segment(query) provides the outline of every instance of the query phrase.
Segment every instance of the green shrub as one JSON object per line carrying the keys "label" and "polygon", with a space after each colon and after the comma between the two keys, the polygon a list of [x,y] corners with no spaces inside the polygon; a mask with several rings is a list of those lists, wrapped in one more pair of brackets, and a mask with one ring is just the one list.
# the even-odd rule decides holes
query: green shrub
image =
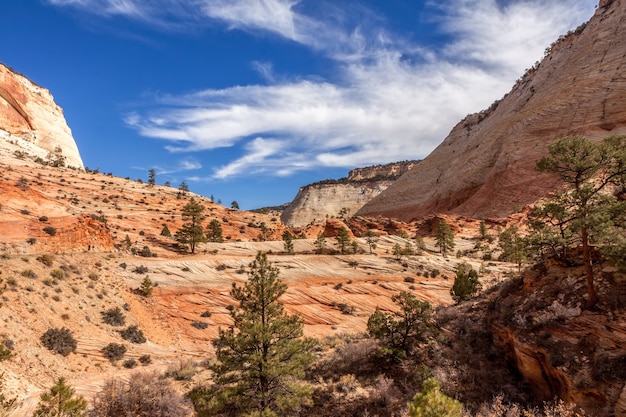
{"label": "green shrub", "polygon": [[77,342],[74,338],[70,330],[64,327],[60,329],[56,328],[52,328],[46,331],[41,337],[41,341],[44,346],[55,353],[61,354],[62,356],[66,356],[75,351],[77,346]]}
{"label": "green shrub", "polygon": [[63,279],[65,276],[65,274],[63,270],[59,269],[55,269],[50,272],[51,277],[55,279]]}
{"label": "green shrub", "polygon": [[21,275],[24,277],[36,279],[37,277],[36,273],[33,270],[29,269],[28,269],[23,271],[22,270]]}
{"label": "green shrub", "polygon": [[192,321],[191,325],[195,328],[200,329],[206,329],[208,326],[208,324],[203,322],[197,321]]}
{"label": "green shrub", "polygon": [[148,297],[152,295],[154,285],[152,281],[147,277],[146,276],[143,280],[138,292],[145,297]]}

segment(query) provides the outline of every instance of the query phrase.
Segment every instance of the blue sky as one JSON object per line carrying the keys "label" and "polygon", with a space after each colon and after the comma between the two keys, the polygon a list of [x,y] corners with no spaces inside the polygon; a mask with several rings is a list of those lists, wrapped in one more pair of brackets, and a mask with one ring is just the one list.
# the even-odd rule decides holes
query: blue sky
{"label": "blue sky", "polygon": [[592,17],[597,0],[449,0],[444,2],[405,0],[4,0],[0,1],[0,61],[49,89],[63,110],[86,165],[117,176],[147,179],[149,169],[156,169],[158,183],[187,181],[192,191],[221,200],[227,206],[235,199],[244,210],[284,203],[294,198],[300,186],[323,179],[345,177],[350,168],[428,156],[462,117],[485,108],[508,92],[517,78],[543,56],[543,51],[560,35]]}

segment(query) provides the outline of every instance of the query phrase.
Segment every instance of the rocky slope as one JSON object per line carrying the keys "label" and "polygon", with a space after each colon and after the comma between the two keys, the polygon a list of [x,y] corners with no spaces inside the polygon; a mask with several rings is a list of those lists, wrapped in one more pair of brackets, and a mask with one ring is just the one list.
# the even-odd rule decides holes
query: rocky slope
{"label": "rocky slope", "polygon": [[70,129],[65,120],[62,109],[57,105],[49,91],[35,84],[24,76],[15,72],[10,68],[0,63],[0,147],[15,152],[21,152],[23,157],[37,157],[47,161],[49,154],[65,157],[65,165],[79,168],[83,168],[83,163]]}
{"label": "rocky slope", "polygon": [[602,0],[588,24],[554,43],[540,65],[528,71],[505,97],[485,111],[468,116],[454,127],[446,139],[414,169],[405,174],[386,190],[358,211],[359,215],[382,215],[407,220],[435,212],[452,213],[476,216],[505,216],[551,192],[557,184],[553,178],[535,173],[535,162],[547,152],[547,145],[558,138],[569,135],[583,135],[599,140],[607,135],[626,134],[626,0]]}
{"label": "rocky slope", "polygon": [[[405,161],[395,163],[354,169],[350,171],[348,177],[340,180],[327,180],[301,187],[294,200],[285,207],[281,215],[282,221],[289,226],[300,227],[312,223],[323,223],[327,217],[348,216],[354,214],[364,205],[378,195],[388,187],[400,176],[416,165],[418,161]],[[345,213],[339,214],[345,208]]]}

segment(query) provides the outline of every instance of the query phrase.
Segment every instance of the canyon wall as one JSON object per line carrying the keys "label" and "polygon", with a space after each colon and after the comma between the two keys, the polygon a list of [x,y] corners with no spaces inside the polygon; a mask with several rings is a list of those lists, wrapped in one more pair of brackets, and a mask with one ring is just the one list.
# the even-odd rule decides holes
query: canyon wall
{"label": "canyon wall", "polygon": [[387,189],[358,211],[358,215],[383,215],[407,221],[437,212],[471,216],[502,217],[510,214],[554,190],[558,185],[555,178],[547,174],[539,174],[535,169],[536,161],[546,154],[548,145],[561,137],[572,135],[584,135],[595,141],[609,135],[626,134],[626,7],[626,0],[606,0],[601,2],[590,22],[555,42],[539,65],[529,70],[503,99],[494,103],[488,110],[468,116],[456,125],[442,143],[414,169],[405,174]]}

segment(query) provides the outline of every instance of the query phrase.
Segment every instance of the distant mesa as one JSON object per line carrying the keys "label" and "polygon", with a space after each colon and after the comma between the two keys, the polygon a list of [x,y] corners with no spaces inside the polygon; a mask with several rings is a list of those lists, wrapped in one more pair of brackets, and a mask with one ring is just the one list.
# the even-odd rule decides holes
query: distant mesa
{"label": "distant mesa", "polygon": [[342,217],[348,217],[354,215],[363,205],[382,192],[403,174],[417,165],[420,161],[402,161],[383,165],[379,165],[351,170],[346,178],[325,180],[301,187],[295,199],[282,208],[281,220],[286,224],[293,227],[301,227],[313,223],[322,224],[327,218]]}
{"label": "distant mesa", "polygon": [[84,168],[83,162],[74,139],[65,119],[62,110],[56,103],[48,90],[37,85],[24,76],[15,72],[5,65],[0,64],[0,147],[12,152],[18,150],[34,159],[38,157],[45,159],[50,152],[61,152],[65,159],[65,165],[80,168]]}
{"label": "distant mesa", "polygon": [[548,194],[558,185],[553,177],[535,172],[535,162],[546,154],[548,145],[561,137],[572,135],[584,135],[595,141],[609,135],[626,134],[626,23],[626,0],[603,0],[591,20],[558,40],[548,49],[543,60],[528,71],[502,100],[497,101],[487,110],[468,116],[456,125],[442,143],[416,167],[405,174],[360,209],[357,214],[366,216],[381,215],[407,221],[434,213],[456,214],[477,217],[504,217]]}

